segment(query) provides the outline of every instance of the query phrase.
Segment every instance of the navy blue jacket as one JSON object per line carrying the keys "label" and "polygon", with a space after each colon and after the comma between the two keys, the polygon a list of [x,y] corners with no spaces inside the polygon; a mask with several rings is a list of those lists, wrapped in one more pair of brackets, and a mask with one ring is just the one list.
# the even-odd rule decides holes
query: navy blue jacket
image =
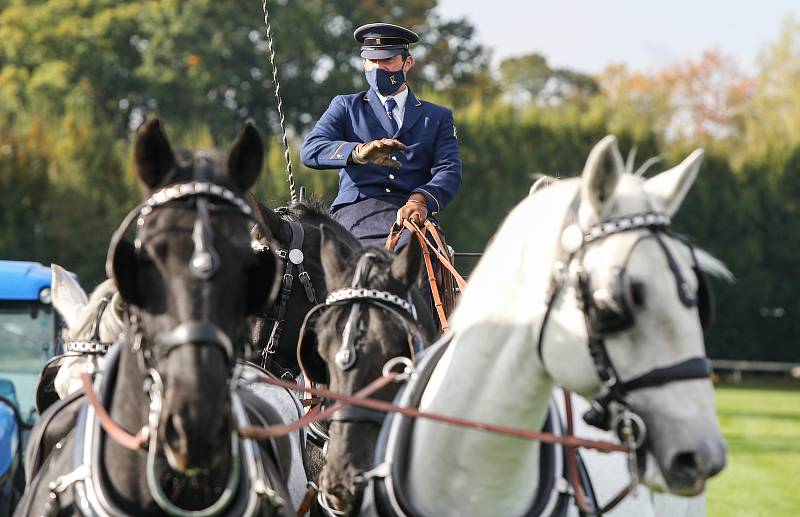
{"label": "navy blue jacket", "polygon": [[[396,134],[392,134],[390,121],[376,93],[372,90],[355,94],[336,96],[311,132],[306,136],[301,152],[301,160],[306,166],[316,169],[339,168],[339,189],[333,208],[367,198],[379,198],[402,205],[413,192],[424,194],[430,214],[438,214],[453,198],[461,186],[461,160],[452,111],[435,104],[418,100],[410,90],[406,100],[402,126]],[[394,138],[409,146],[418,144],[413,148],[395,153],[402,166],[397,170],[373,164],[347,164],[348,158],[357,144],[383,138]]]}

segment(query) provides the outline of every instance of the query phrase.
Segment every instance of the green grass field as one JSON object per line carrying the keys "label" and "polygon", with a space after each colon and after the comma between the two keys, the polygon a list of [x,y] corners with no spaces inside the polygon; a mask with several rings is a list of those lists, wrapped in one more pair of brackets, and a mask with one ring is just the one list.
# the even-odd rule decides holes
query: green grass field
{"label": "green grass field", "polygon": [[728,466],[721,474],[709,482],[707,493],[708,515],[712,517],[789,517],[800,516],[800,381],[762,382],[747,381],[740,384],[718,384],[715,392],[721,426],[729,448]]}

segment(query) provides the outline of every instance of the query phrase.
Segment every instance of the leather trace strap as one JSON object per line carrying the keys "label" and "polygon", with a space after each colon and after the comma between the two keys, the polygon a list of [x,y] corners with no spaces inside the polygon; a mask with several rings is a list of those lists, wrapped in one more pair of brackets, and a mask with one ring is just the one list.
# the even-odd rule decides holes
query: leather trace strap
{"label": "leather trace strap", "polygon": [[[422,228],[410,220],[404,220],[402,226],[392,225],[384,247],[391,252],[395,249],[403,231],[407,230],[418,239],[421,247],[428,280],[434,300],[434,305],[443,331],[447,331],[449,327],[444,309],[444,305],[441,294],[436,283],[435,273],[431,257],[431,251],[443,266],[452,274],[461,292],[466,289],[466,282],[453,265],[450,259],[444,254],[446,250],[437,228],[430,220],[426,220]],[[436,244],[432,243],[426,236],[427,232],[431,234]]]}

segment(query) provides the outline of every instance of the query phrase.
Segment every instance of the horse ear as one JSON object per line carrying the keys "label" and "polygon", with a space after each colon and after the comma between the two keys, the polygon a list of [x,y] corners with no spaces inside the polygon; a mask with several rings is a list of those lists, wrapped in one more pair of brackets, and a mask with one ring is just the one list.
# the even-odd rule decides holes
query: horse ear
{"label": "horse ear", "polygon": [[76,279],[68,272],[60,266],[56,264],[51,264],[52,278],[51,284],[52,300],[53,305],[65,320],[68,328],[74,328],[78,321],[79,316],[84,308],[88,303],[88,297]]}
{"label": "horse ear", "polygon": [[249,190],[255,183],[263,167],[265,150],[264,142],[259,131],[252,121],[247,121],[240,132],[230,151],[227,167],[227,173],[238,187],[243,191]]}
{"label": "horse ear", "polygon": [[322,266],[325,277],[326,285],[330,287],[336,280],[345,267],[345,262],[351,255],[350,250],[343,246],[333,230],[328,225],[322,224],[320,227],[320,250]]}
{"label": "horse ear", "polygon": [[647,193],[662,203],[665,211],[671,216],[676,213],[695,180],[704,157],[704,150],[697,149],[678,165],[651,178],[646,181],[644,187]]}
{"label": "horse ear", "polygon": [[531,187],[529,191],[529,196],[534,194],[555,183],[558,179],[546,175],[542,175]]}
{"label": "horse ear", "polygon": [[422,254],[421,246],[417,238],[413,235],[407,245],[402,249],[394,260],[391,267],[391,276],[398,281],[407,289],[417,282],[421,270]]}
{"label": "horse ear", "polygon": [[137,131],[134,147],[134,158],[136,170],[141,180],[150,190],[154,189],[162,184],[166,176],[173,168],[175,164],[174,154],[168,141],[160,126],[159,118],[151,118],[142,124]]}
{"label": "horse ear", "polygon": [[602,218],[608,208],[624,167],[622,158],[616,139],[613,135],[608,135],[595,145],[589,155],[582,174],[582,206],[590,207],[598,218]]}

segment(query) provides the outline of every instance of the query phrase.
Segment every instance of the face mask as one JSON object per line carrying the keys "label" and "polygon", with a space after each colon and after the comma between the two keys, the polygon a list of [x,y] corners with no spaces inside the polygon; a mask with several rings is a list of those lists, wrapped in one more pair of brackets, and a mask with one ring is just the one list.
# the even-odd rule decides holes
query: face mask
{"label": "face mask", "polygon": [[367,80],[371,87],[379,92],[382,96],[388,96],[396,92],[405,81],[405,75],[402,68],[398,71],[390,72],[379,68],[375,68],[365,72]]}

